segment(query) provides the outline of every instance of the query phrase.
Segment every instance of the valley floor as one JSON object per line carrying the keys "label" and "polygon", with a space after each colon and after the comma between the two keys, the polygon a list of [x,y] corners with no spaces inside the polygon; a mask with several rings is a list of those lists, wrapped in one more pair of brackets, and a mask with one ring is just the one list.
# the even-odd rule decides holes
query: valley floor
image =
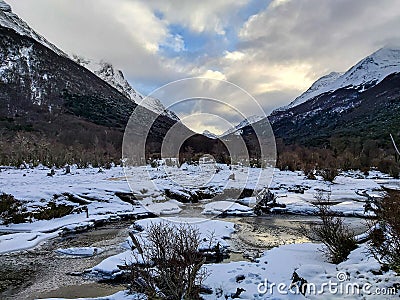
{"label": "valley floor", "polygon": [[[179,169],[137,167],[129,172],[129,186],[125,178],[124,170],[118,166],[104,171],[97,168],[79,169],[72,167],[70,174],[65,174],[65,170],[56,170],[55,175],[48,177],[49,169],[42,167],[28,169],[0,168],[0,192],[12,195],[23,203],[28,211],[34,211],[51,201],[76,207],[75,212],[59,219],[34,221],[30,223],[0,225],[0,257],[0,261],[11,262],[7,259],[19,252],[22,256],[39,251],[50,241],[73,235],[80,235],[97,226],[111,222],[121,223],[128,220],[119,238],[106,245],[93,241],[77,244],[59,243],[60,248],[51,249],[48,253],[55,253],[57,257],[72,257],[77,264],[83,257],[92,259],[84,267],[86,276],[93,278],[111,278],[120,272],[117,266],[130,258],[127,230],[132,221],[140,225],[161,221],[187,222],[198,227],[203,235],[210,234],[210,230],[215,231],[216,240],[223,246],[234,251],[240,239],[240,227],[252,224],[254,231],[265,228],[265,239],[272,241],[275,235],[281,237],[272,242],[259,245],[258,250],[265,249],[259,254],[246,253],[246,247],[260,240],[262,233],[251,241],[246,241],[238,251],[246,254],[221,264],[210,264],[206,266],[210,274],[205,283],[213,291],[211,295],[202,295],[206,299],[228,299],[233,297],[238,288],[243,288],[240,299],[302,299],[304,296],[289,288],[293,271],[317,287],[325,287],[324,298],[377,299],[377,293],[391,293],[390,287],[400,280],[393,272],[382,272],[376,260],[369,255],[364,243],[350,255],[348,260],[338,265],[327,263],[321,252],[322,245],[309,243],[297,233],[285,238],[282,232],[270,232],[273,221],[279,221],[286,216],[292,224],[298,214],[309,221],[313,221],[315,195],[321,190],[329,193],[332,210],[346,219],[359,234],[364,230],[362,218],[371,216],[371,212],[365,212],[366,196],[379,197],[383,195],[383,187],[400,189],[400,181],[373,170],[367,176],[357,171],[341,173],[332,184],[317,176],[316,180],[307,179],[302,172],[279,171],[275,168],[270,188],[277,196],[278,203],[285,204],[286,208],[275,212],[282,214],[262,228],[261,217],[256,217],[249,206],[256,201],[254,197],[248,197],[237,201],[228,197],[212,200],[202,199],[194,204],[180,202],[165,196],[165,190],[169,190],[181,200],[189,196],[190,189],[199,187],[198,179],[210,174],[206,166],[186,166]],[[227,190],[251,189],[268,185],[262,170],[218,165],[219,172],[201,183],[205,195],[209,190],[214,194]],[[358,285],[357,293],[331,292],[326,287],[329,282],[337,287],[347,288],[349,283]],[[136,299],[133,295],[127,296],[123,290],[105,299]],[[310,299],[320,296],[317,291],[306,295]],[[393,299],[393,295],[380,295],[380,299]],[[229,217],[214,219],[222,212]],[[166,174],[173,174],[175,179],[171,181]],[[88,212],[77,209],[86,206]],[[278,291],[278,284],[286,288]],[[155,214],[161,217],[150,219]],[[361,290],[369,284],[369,289]],[[250,230],[246,235],[251,236]]]}

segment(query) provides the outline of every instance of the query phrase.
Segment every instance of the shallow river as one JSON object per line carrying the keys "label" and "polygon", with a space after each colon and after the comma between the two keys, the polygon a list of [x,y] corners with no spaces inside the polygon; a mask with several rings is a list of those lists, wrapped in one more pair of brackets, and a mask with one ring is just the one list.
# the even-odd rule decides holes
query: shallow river
{"label": "shallow river", "polygon": [[[0,292],[0,299],[35,299],[55,297],[75,298],[80,297],[97,297],[109,295],[126,288],[123,284],[97,283],[94,279],[78,275],[83,271],[92,267],[107,257],[122,252],[121,243],[128,237],[128,228],[131,222],[120,222],[108,224],[85,232],[55,238],[34,249],[12,254],[0,255]],[[283,244],[307,242],[300,232],[301,225],[316,221],[316,218],[311,216],[274,215],[259,217],[229,217],[221,219],[236,223],[237,230],[230,241],[232,253],[230,259],[223,262],[244,260],[256,257],[264,250]],[[80,247],[89,247],[101,247],[105,251],[93,257],[78,258],[59,254],[54,250],[59,248]],[[357,234],[365,231],[365,221],[357,218],[347,218],[346,221]]]}

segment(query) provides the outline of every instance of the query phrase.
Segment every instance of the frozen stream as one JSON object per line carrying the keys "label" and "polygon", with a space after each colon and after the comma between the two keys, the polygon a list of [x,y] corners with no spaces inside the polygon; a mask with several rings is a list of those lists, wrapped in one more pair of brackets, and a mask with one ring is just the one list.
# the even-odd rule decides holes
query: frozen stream
{"label": "frozen stream", "polygon": [[[98,283],[92,278],[78,275],[85,270],[94,266],[109,256],[122,252],[121,244],[128,235],[128,227],[132,222],[116,222],[82,233],[78,233],[54,238],[34,249],[0,256],[0,283],[2,287],[7,287],[6,291],[0,295],[0,299],[35,299],[55,297],[62,297],[69,298],[106,296],[126,288],[123,284]],[[234,218],[228,217],[222,220],[236,223],[237,232],[233,234],[230,242],[232,251],[230,261],[246,260],[271,247],[289,243],[300,243],[306,241],[299,231],[301,225],[317,220],[313,216],[275,215],[271,216]],[[71,247],[99,247],[105,251],[93,257],[83,257],[79,258],[60,254],[56,252],[57,249]],[[356,218],[346,218],[347,223],[358,233],[364,230],[364,220]]]}
{"label": "frozen stream", "polygon": [[[128,227],[134,221],[116,221],[119,218],[141,218],[150,211],[169,216],[173,214],[180,217],[211,217],[210,213],[219,213],[224,201],[214,201],[202,200],[198,203],[190,205],[182,205],[173,197],[167,197],[162,189],[169,189],[179,195],[185,190],[179,190],[155,170],[155,178],[159,181],[157,187],[150,181],[147,168],[138,167],[135,171],[136,186],[132,189],[128,186],[122,167],[116,167],[100,171],[94,168],[82,169],[73,168],[70,174],[65,174],[64,170],[57,170],[55,176],[47,176],[49,169],[41,168],[21,170],[13,168],[4,168],[0,173],[0,191],[10,194],[21,201],[28,210],[35,210],[51,201],[76,207],[83,206],[88,207],[89,217],[83,212],[73,214],[54,220],[20,224],[0,225],[0,253],[9,252],[9,254],[0,254],[0,299],[35,299],[55,297],[73,298],[106,296],[127,288],[123,284],[97,283],[96,279],[81,275],[83,271],[92,268],[109,257],[125,251],[121,245],[128,236]],[[262,251],[284,244],[306,242],[300,231],[301,225],[315,221],[316,217],[310,215],[316,211],[312,204],[318,191],[330,192],[333,201],[332,210],[336,213],[346,216],[346,222],[359,234],[365,230],[363,217],[368,217],[364,207],[367,196],[380,198],[383,194],[382,186],[397,189],[400,185],[400,181],[377,171],[371,171],[368,176],[358,171],[344,172],[336,178],[334,184],[326,182],[319,176],[314,180],[307,179],[302,172],[295,172],[275,170],[270,189],[276,194],[278,203],[286,205],[287,214],[258,217],[225,217],[220,220],[234,222],[236,230],[229,241],[232,256],[225,262],[248,260],[258,256]],[[226,166],[220,166],[221,170],[214,179],[211,189],[220,192],[227,180],[231,189],[243,188],[246,177],[240,168],[230,169]],[[55,250],[73,247],[98,247],[104,251],[92,257],[76,257],[59,254]],[[57,235],[65,228],[86,228],[110,218],[114,221],[88,231],[61,236]],[[184,178],[189,178],[193,170],[189,168]],[[141,204],[131,200],[131,195],[135,195]],[[228,179],[232,171],[235,175],[235,180]],[[18,252],[10,252],[27,248],[31,249]],[[239,208],[235,202],[237,212],[244,208]]]}

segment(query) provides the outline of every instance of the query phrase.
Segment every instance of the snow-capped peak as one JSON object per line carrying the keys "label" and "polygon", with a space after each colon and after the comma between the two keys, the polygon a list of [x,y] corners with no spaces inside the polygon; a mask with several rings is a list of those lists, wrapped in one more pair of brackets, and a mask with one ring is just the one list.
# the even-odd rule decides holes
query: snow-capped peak
{"label": "snow-capped peak", "polygon": [[12,12],[11,6],[4,1],[0,0],[0,27],[10,28],[20,35],[27,36],[35,40],[45,46],[49,48],[56,53],[61,56],[68,56],[62,51],[54,45],[49,42],[42,36],[36,33],[33,29],[29,27],[29,25]]}
{"label": "snow-capped peak", "polygon": [[336,81],[343,73],[335,72],[331,72],[331,73],[320,78],[312,84],[312,86],[305,92],[298,97],[292,102],[288,105],[277,109],[277,110],[274,111],[280,111],[285,110],[303,103],[312,98],[316,96],[329,90],[330,89],[330,85]]}
{"label": "snow-capped peak", "polygon": [[204,130],[202,134],[207,137],[213,139],[217,139],[218,137],[217,135],[207,130]]}
{"label": "snow-capped peak", "polygon": [[243,129],[242,128],[255,123],[263,119],[265,117],[259,116],[254,115],[249,117],[248,117],[235,126],[229,129],[221,135],[219,136],[225,136],[241,129]]}
{"label": "snow-capped peak", "polygon": [[158,114],[161,114],[169,117],[172,119],[179,121],[179,119],[173,111],[166,110],[162,103],[158,99],[150,97],[144,97],[134,89],[132,87],[127,80],[126,80],[122,71],[114,68],[114,67],[111,63],[104,61],[97,62],[93,60],[85,58],[81,56],[76,55],[72,55],[72,59],[79,64],[84,67],[115,88],[124,95],[136,103]]}
{"label": "snow-capped peak", "polygon": [[400,72],[400,49],[388,48],[384,47],[365,58],[351,68],[335,82],[337,86],[342,87],[350,86],[359,87],[368,84],[376,84],[392,73]]}
{"label": "snow-capped peak", "polygon": [[144,97],[134,90],[125,78],[121,70],[116,70],[111,63],[104,61],[97,62],[93,60],[82,57],[74,54],[72,55],[72,59],[79,64],[89,70],[103,80],[108,83],[115,88],[125,96],[130,99],[137,103],[141,102]]}
{"label": "snow-capped peak", "polygon": [[400,72],[400,49],[384,47],[363,59],[345,73],[341,73],[333,72],[319,79],[305,92],[288,105],[275,110],[275,112],[286,110],[301,104],[319,95],[342,88],[354,88],[360,91],[363,91],[377,84],[390,74]]}

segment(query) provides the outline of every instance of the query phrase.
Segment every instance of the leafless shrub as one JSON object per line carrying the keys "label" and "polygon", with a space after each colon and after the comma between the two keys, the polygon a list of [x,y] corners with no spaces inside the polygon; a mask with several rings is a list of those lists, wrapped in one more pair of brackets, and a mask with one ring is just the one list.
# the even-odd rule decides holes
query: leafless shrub
{"label": "leafless shrub", "polygon": [[335,216],[330,207],[330,193],[325,193],[321,191],[315,195],[315,202],[312,203],[317,209],[318,216],[320,220],[318,224],[313,224],[306,228],[303,226],[303,231],[309,239],[323,243],[325,247],[323,251],[329,258],[330,262],[337,264],[347,259],[350,252],[357,248],[356,240],[352,231],[344,223],[343,218]]}
{"label": "leafless shrub", "polygon": [[370,249],[375,258],[382,263],[387,265],[392,269],[398,273],[400,273],[400,198],[400,191],[395,191],[387,190],[387,196],[382,199],[378,199],[374,201],[377,220],[373,225],[370,236]]}
{"label": "leafless shrub", "polygon": [[256,215],[260,215],[265,212],[270,212],[272,208],[277,208],[275,207],[284,208],[286,207],[286,205],[278,203],[277,202],[277,197],[274,193],[269,190],[264,191],[266,192],[261,193],[256,196],[257,202],[253,209]]}
{"label": "leafless shrub", "polygon": [[306,175],[307,179],[314,180],[316,179],[314,172],[315,170],[314,166],[313,166],[310,164],[304,164],[303,169],[302,167],[305,177]]}
{"label": "leafless shrub", "polygon": [[140,239],[133,233],[129,234],[133,243],[132,247],[135,260],[128,268],[130,276],[131,288],[131,292],[137,292],[146,294],[151,299],[169,299],[173,300],[190,299],[200,299],[199,293],[203,280],[207,277],[207,272],[203,265],[205,260],[199,251],[200,241],[200,235],[197,229],[189,225],[171,225],[167,223],[156,223],[151,225],[146,229],[147,234],[144,239]]}
{"label": "leafless shrub", "polygon": [[337,168],[326,168],[320,171],[320,175],[322,176],[325,181],[333,182],[338,175],[339,173]]}

